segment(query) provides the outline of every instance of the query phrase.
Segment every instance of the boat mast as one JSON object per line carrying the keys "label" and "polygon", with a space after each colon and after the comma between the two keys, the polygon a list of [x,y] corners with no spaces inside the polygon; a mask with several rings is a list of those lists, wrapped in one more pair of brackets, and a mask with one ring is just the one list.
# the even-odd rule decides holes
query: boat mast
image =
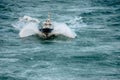
{"label": "boat mast", "polygon": [[51,19],[50,13],[49,11],[48,14],[48,19],[51,20],[50,17]]}

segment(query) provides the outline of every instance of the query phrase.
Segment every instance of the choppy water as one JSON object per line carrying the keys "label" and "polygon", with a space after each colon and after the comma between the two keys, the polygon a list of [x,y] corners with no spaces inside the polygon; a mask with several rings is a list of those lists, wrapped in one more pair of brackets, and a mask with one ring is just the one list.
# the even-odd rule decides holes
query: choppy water
{"label": "choppy water", "polygon": [[[0,0],[0,80],[119,80],[120,78],[120,0]],[[33,36],[21,39],[18,35],[19,31],[16,30],[11,24],[17,21],[19,17],[26,15],[31,16],[37,18],[42,21],[46,19],[48,11],[52,11],[52,19],[53,21],[65,23],[76,32],[78,38],[72,39],[64,39],[59,37],[52,40],[45,40],[41,39],[37,36]]]}

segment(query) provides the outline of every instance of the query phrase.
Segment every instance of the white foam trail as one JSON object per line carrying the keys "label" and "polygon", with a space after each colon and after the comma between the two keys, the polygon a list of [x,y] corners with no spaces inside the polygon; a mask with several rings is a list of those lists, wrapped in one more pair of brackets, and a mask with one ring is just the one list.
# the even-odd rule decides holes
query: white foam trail
{"label": "white foam trail", "polygon": [[39,24],[40,22],[38,19],[30,17],[31,16],[22,16],[24,17],[20,17],[19,20],[20,21],[18,21],[14,24],[12,24],[12,26],[19,30],[22,30],[20,29],[24,28],[24,26],[29,25],[27,24],[32,23]]}
{"label": "white foam trail", "polygon": [[18,22],[14,24],[13,23],[13,27],[14,27],[19,30],[20,30],[19,35],[21,37],[25,37],[37,34],[39,31],[38,24],[39,26],[40,21],[38,19],[30,17],[31,16],[22,16],[24,17],[20,17]]}
{"label": "white foam trail", "polygon": [[38,19],[30,17],[31,16],[23,16],[25,17],[21,17],[20,16],[19,21],[27,22],[31,22],[40,23],[40,21]]}
{"label": "white foam trail", "polygon": [[58,35],[63,35],[70,38],[75,38],[76,37],[76,33],[71,30],[65,23],[59,23],[55,22],[53,23],[54,25],[54,29],[53,34]]}
{"label": "white foam trail", "polygon": [[21,30],[19,34],[20,37],[25,37],[37,34],[38,32],[39,34],[38,24],[34,23],[28,23],[28,24],[24,26]]}

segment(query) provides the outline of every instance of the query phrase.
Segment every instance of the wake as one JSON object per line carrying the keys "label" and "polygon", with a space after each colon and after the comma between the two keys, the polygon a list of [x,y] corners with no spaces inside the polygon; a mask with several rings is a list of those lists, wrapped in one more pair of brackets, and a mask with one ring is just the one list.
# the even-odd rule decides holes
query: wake
{"label": "wake", "polygon": [[[31,16],[23,16],[25,17],[20,17],[18,21],[14,24],[12,24],[14,28],[17,28],[15,29],[19,30],[19,36],[22,37],[27,37],[32,35],[36,35],[36,34],[40,36],[42,39],[43,37],[43,35],[41,31],[39,31],[40,21],[38,19],[30,17]],[[51,33],[51,35],[59,36],[60,35],[70,38],[75,38],[76,37],[76,33],[74,32],[64,23],[53,22],[52,24],[54,25],[54,29]]]}

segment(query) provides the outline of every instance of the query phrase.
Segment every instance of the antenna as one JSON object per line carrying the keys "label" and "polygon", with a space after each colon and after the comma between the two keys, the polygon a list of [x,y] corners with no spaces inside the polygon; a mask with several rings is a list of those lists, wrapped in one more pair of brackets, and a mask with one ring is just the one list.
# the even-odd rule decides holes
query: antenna
{"label": "antenna", "polygon": [[51,17],[50,12],[48,12],[48,19],[52,18]]}

